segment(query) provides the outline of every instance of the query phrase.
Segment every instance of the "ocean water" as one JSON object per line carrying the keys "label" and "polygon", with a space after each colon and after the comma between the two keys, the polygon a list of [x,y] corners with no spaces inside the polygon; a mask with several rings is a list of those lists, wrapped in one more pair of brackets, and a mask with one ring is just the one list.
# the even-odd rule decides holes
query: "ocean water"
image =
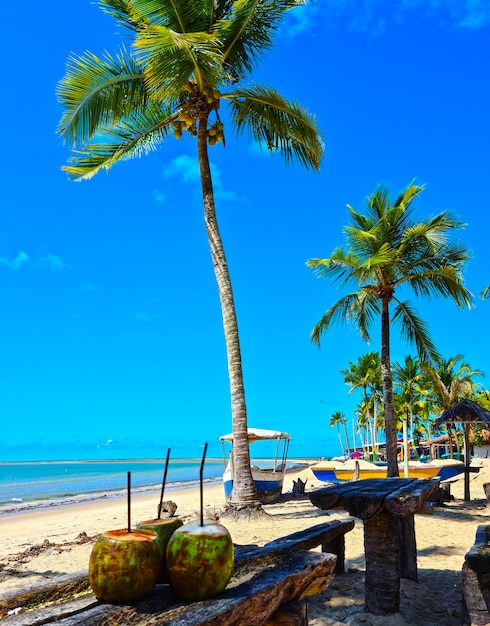
{"label": "ocean water", "polygon": [[[0,463],[0,514],[33,507],[35,502],[39,506],[46,506],[62,502],[71,503],[103,497],[115,497],[127,494],[128,472],[130,472],[131,492],[135,494],[151,491],[161,491],[165,466],[165,461],[155,460],[113,460],[109,461],[63,461],[41,462],[14,462]],[[179,487],[199,484],[201,459],[171,460],[169,464],[166,479],[165,492]],[[220,480],[223,472],[223,459],[207,459],[204,465],[203,480],[207,482]]]}

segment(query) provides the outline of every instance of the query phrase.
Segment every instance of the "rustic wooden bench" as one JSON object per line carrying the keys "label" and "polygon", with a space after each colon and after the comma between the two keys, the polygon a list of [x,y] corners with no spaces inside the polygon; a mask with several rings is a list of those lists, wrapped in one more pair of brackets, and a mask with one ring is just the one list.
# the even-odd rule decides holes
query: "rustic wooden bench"
{"label": "rustic wooden bench", "polygon": [[490,525],[483,524],[478,526],[474,544],[466,555],[462,570],[462,584],[463,608],[462,623],[477,626],[490,625]]}
{"label": "rustic wooden bench", "polygon": [[[237,626],[245,624],[249,626],[269,626],[287,624],[293,626],[307,626],[307,610],[305,598],[323,591],[331,581],[338,560],[344,569],[344,534],[353,529],[355,522],[352,518],[323,523],[272,541],[262,547],[252,546],[237,546],[235,550],[235,566],[232,578],[226,590],[218,597],[199,602],[184,603],[177,600],[167,585],[158,585],[150,596],[138,602],[125,605],[104,604],[97,601],[89,589],[87,572],[82,572],[20,591],[0,594],[0,617],[7,626],[35,626],[55,623],[59,626],[102,626],[130,624],[134,626]],[[324,550],[334,549],[338,554],[309,552],[319,545]],[[6,615],[18,607],[22,608],[18,615]]]}

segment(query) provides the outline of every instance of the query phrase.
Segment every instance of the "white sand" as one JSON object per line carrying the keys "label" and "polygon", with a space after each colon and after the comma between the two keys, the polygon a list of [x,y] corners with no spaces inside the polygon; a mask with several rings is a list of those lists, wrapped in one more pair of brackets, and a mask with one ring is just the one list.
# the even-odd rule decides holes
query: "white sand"
{"label": "white sand", "polygon": [[[377,617],[363,612],[364,596],[364,559],[362,522],[358,521],[354,530],[346,536],[346,573],[336,577],[326,591],[310,600],[310,622],[311,626],[348,624],[355,625],[392,625],[415,624],[423,626],[458,626],[461,622],[461,570],[465,554],[474,542],[477,526],[490,520],[482,484],[490,481],[490,463],[486,462],[479,474],[471,474],[471,502],[464,503],[462,476],[452,483],[451,491],[456,500],[435,509],[432,516],[416,515],[416,533],[418,552],[419,583],[402,580],[400,613],[391,616]],[[127,527],[126,500],[122,498],[27,512],[0,518],[0,593],[12,590],[67,573],[86,570],[93,543],[102,531]],[[309,468],[297,474],[288,474],[284,487],[284,498],[281,502],[264,506],[270,517],[252,522],[224,522],[236,544],[263,544],[273,539],[327,520],[347,516],[344,512],[323,512],[312,505],[308,498],[294,498],[291,493],[293,479],[300,477],[307,481],[307,491],[325,486],[314,477]],[[198,489],[185,489],[166,493],[166,498],[175,501],[178,506],[178,514],[188,519],[194,516],[199,505]],[[132,497],[132,523],[155,517],[159,494]],[[209,485],[204,490],[205,505],[219,511],[224,503],[222,485]],[[83,544],[78,537],[84,532],[91,539]]]}

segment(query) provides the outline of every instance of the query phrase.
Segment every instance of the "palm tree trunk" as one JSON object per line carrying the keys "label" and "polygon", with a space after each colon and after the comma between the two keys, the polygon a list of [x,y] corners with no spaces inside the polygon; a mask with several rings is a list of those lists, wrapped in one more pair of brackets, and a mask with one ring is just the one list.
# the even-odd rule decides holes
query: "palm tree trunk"
{"label": "palm tree trunk", "polygon": [[399,472],[397,458],[397,431],[394,410],[393,387],[390,357],[390,331],[389,308],[389,300],[383,297],[382,302],[381,331],[382,337],[381,367],[383,392],[385,410],[386,455],[388,467],[387,474],[388,477],[399,477]]}
{"label": "palm tree trunk", "polygon": [[341,448],[342,454],[344,456],[345,456],[345,452],[340,430],[340,425],[338,421],[337,424],[338,436]]}
{"label": "palm tree trunk", "polygon": [[227,355],[231,398],[234,470],[233,475],[233,488],[231,504],[249,504],[257,505],[257,494],[251,470],[247,425],[247,416],[237,319],[230,277],[216,217],[212,179],[207,146],[207,118],[199,119],[198,139],[198,155],[204,207],[204,219],[220,298]]}
{"label": "palm tree trunk", "polygon": [[349,452],[350,448],[349,438],[348,434],[347,425],[347,420],[345,419],[344,418],[343,423],[346,440],[347,453],[348,454],[344,453],[344,456],[348,457]]}

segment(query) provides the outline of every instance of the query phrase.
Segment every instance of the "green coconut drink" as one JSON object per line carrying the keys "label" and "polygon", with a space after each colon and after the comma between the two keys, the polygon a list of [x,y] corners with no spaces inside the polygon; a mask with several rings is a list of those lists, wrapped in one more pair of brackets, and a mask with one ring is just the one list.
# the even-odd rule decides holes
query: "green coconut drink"
{"label": "green coconut drink", "polygon": [[155,586],[161,565],[161,549],[158,543],[158,537],[156,533],[150,530],[136,530],[129,532],[125,529],[120,530],[110,530],[103,533],[96,542],[92,551],[89,562],[89,583],[95,595],[99,600],[107,602],[128,602],[137,600],[149,594]]}
{"label": "green coconut drink", "polygon": [[175,530],[183,525],[182,519],[178,517],[171,517],[169,518],[153,519],[140,522],[137,525],[137,529],[154,531],[157,535],[157,541],[160,553],[160,567],[157,579],[157,583],[169,583],[169,578],[166,560],[166,551],[169,540]]}
{"label": "green coconut drink", "polygon": [[187,600],[200,600],[211,597],[223,591],[228,583],[233,570],[234,560],[234,548],[232,539],[228,531],[224,526],[213,520],[196,520],[176,529],[168,542],[166,558],[171,588],[179,598]]}

